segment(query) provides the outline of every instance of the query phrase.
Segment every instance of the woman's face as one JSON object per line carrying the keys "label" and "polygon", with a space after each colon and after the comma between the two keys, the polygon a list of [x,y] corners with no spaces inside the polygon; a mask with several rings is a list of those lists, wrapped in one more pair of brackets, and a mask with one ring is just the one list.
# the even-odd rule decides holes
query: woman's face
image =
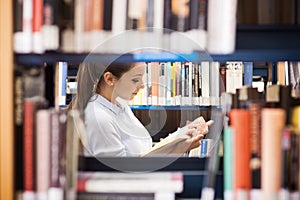
{"label": "woman's face", "polygon": [[137,64],[128,71],[129,72],[124,73],[121,77],[116,83],[113,91],[113,95],[116,99],[116,97],[120,97],[126,100],[132,100],[137,93],[138,93],[140,89],[144,88],[144,84],[142,79],[145,72],[145,63],[135,63]]}

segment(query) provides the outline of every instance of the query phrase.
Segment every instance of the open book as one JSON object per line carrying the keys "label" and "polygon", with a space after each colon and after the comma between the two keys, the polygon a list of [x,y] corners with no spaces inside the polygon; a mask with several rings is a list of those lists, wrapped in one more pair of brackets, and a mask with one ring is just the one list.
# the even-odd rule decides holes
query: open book
{"label": "open book", "polygon": [[183,143],[188,139],[192,137],[186,134],[188,127],[186,126],[182,128],[171,134],[156,144],[150,149],[143,153],[141,156],[152,156],[163,155],[172,154],[172,152],[176,151],[176,154],[182,154],[186,152],[189,147],[190,143]]}

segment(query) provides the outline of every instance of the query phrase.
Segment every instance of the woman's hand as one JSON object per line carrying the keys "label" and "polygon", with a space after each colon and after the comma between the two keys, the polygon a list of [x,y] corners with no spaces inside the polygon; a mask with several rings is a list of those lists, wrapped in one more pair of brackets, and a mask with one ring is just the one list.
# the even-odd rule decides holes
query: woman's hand
{"label": "woman's hand", "polygon": [[193,121],[192,122],[188,121],[187,122],[187,127],[190,129],[195,129],[196,131],[193,136],[200,135],[204,136],[204,135],[208,133],[208,127],[212,125],[214,121],[212,120],[208,120],[210,121],[205,122],[204,118],[202,116],[200,117],[199,117]]}

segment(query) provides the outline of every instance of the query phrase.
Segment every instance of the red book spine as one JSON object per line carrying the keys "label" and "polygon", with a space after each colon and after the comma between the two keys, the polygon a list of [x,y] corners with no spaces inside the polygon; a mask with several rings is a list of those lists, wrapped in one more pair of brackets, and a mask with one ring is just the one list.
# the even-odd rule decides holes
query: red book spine
{"label": "red book spine", "polygon": [[229,114],[230,119],[230,123],[232,127],[234,136],[234,140],[233,144],[234,148],[234,170],[235,174],[234,175],[233,184],[235,192],[242,191],[249,192],[251,185],[251,181],[250,158],[251,153],[250,149],[250,122],[251,118],[250,117],[250,113],[248,110],[240,109],[232,109]]}
{"label": "red book spine", "polygon": [[24,133],[23,131],[24,137],[23,141],[24,143],[24,148],[23,152],[24,158],[24,190],[27,191],[33,191],[34,189],[34,179],[35,181],[34,172],[34,122],[35,102],[26,100],[24,102]]}
{"label": "red book spine", "polygon": [[33,0],[33,25],[32,23],[33,27],[33,32],[40,32],[41,30],[41,29],[43,22],[43,0]]}

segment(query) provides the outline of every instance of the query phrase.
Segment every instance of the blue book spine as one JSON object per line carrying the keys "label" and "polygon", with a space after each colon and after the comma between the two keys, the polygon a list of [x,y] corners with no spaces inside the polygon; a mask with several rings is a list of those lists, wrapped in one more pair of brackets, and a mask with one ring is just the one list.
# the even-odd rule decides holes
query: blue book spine
{"label": "blue book spine", "polygon": [[248,86],[252,86],[253,70],[253,62],[244,62],[244,81],[243,85]]}
{"label": "blue book spine", "polygon": [[202,139],[201,141],[200,152],[200,157],[206,157],[207,155],[207,151],[208,141],[206,139]]}

